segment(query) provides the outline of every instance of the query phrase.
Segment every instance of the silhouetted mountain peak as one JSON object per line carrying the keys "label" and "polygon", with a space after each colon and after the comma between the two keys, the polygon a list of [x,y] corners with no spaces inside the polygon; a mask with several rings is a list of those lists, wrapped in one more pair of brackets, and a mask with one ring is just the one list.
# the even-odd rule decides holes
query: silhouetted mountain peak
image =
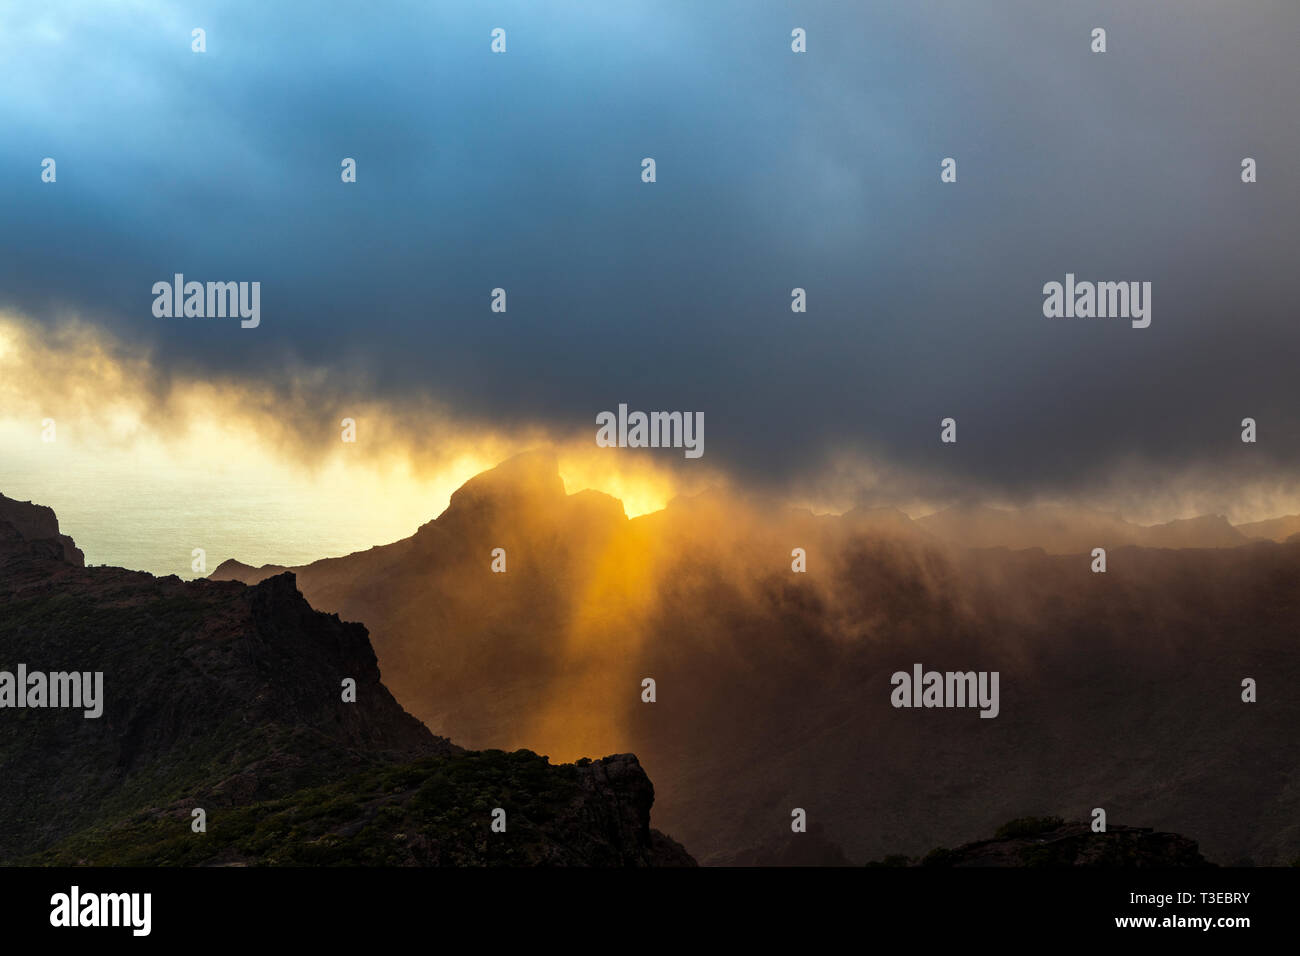
{"label": "silhouetted mountain peak", "polygon": [[849,527],[859,532],[867,531],[905,533],[920,533],[921,529],[916,524],[908,515],[896,508],[886,507],[855,507],[843,513],[840,517]]}
{"label": "silhouetted mountain peak", "polygon": [[474,476],[451,495],[448,512],[478,507],[486,503],[532,504],[563,500],[566,494],[555,453],[549,449],[537,449],[515,455],[493,468]]}
{"label": "silhouetted mountain peak", "polygon": [[1246,543],[1249,539],[1222,515],[1202,515],[1191,518],[1181,519],[1141,529],[1144,533],[1139,543],[1152,547],[1182,548],[1187,547],[1233,547]]}
{"label": "silhouetted mountain peak", "polygon": [[283,573],[289,570],[287,567],[278,565],[263,565],[259,567],[254,567],[232,558],[220,563],[217,568],[208,576],[213,580],[246,580],[254,577],[259,580],[269,576]]}
{"label": "silhouetted mountain peak", "polygon": [[568,496],[572,503],[594,513],[603,513],[610,519],[627,519],[625,507],[620,499],[610,494],[592,489],[583,489]]}

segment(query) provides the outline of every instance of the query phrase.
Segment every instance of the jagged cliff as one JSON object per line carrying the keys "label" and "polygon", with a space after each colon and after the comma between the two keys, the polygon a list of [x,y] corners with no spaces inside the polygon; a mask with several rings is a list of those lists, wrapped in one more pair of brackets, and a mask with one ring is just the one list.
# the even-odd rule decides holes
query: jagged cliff
{"label": "jagged cliff", "polygon": [[78,566],[84,566],[84,556],[71,537],[61,534],[57,518],[52,508],[27,502],[20,502],[0,494],[0,523],[8,524],[12,533],[25,542],[56,542],[58,546],[58,555],[64,562]]}
{"label": "jagged cliff", "polygon": [[[251,587],[232,582],[188,582],[114,568],[84,568],[81,552],[60,531],[52,510],[0,497],[0,670],[103,673],[103,714],[88,719],[80,708],[0,707],[0,862],[155,863],[438,863],[691,864],[685,850],[648,827],[654,789],[634,756],[622,755],[577,766],[553,766],[533,753],[469,753],[430,732],[396,702],[383,683],[366,628],[314,610],[298,591],[293,574],[281,574]],[[499,806],[509,815],[505,834],[490,831],[490,811]],[[195,834],[190,825],[194,807],[207,813],[207,833]],[[343,701],[343,681],[356,681],[355,703]]]}

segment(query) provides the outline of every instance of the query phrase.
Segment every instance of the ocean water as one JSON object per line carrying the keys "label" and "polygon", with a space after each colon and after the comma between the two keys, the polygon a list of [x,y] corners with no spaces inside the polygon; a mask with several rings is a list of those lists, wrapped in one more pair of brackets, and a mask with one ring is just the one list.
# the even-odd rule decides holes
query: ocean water
{"label": "ocean water", "polygon": [[28,448],[17,453],[11,445],[0,461],[0,494],[53,507],[63,532],[73,537],[86,556],[86,564],[104,564],[187,578],[203,576],[192,569],[193,549],[204,549],[208,573],[229,557],[254,565],[271,563],[293,565],[352,552],[406,537],[445,508],[448,496],[431,490],[426,497],[407,488],[376,488],[361,477],[343,478],[333,472],[291,478],[246,472],[236,467],[220,472],[141,460],[133,468],[130,456],[114,455],[105,460],[54,450]]}

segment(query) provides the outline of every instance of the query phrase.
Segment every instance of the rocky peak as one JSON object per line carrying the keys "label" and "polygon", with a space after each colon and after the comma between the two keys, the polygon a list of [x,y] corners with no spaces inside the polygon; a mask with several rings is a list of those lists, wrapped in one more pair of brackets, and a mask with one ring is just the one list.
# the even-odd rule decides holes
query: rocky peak
{"label": "rocky peak", "polygon": [[524,504],[562,500],[565,496],[564,482],[559,473],[557,459],[553,451],[543,449],[520,453],[469,480],[451,495],[448,512],[478,507],[489,502],[508,504]]}

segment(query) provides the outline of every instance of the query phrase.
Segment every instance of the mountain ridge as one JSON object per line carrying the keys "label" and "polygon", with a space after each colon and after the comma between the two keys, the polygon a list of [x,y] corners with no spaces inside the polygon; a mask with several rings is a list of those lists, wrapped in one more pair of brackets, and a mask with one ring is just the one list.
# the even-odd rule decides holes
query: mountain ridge
{"label": "mountain ridge", "polygon": [[[1300,679],[1286,611],[1300,606],[1300,546],[1265,541],[1184,550],[1111,543],[1107,573],[1092,574],[1089,554],[957,546],[884,509],[821,517],[791,508],[769,513],[719,494],[691,497],[631,520],[544,481],[534,491],[454,506],[404,541],[295,569],[311,603],[368,623],[395,694],[412,712],[470,746],[508,748],[528,740],[548,753],[635,751],[660,786],[656,815],[707,863],[742,863],[751,847],[769,847],[793,807],[803,807],[850,860],[967,842],[1014,813],[1074,817],[1100,804],[1162,831],[1195,833],[1211,860],[1280,862],[1296,858],[1300,837],[1284,822],[1300,810],[1282,761],[1296,753],[1294,704],[1276,690]],[[997,720],[972,720],[958,711],[903,711],[890,707],[890,674],[918,662],[937,667],[1001,672],[1002,708]],[[1240,701],[1241,678],[1264,675],[1273,691],[1254,705]],[[492,573],[492,552],[505,550],[509,571]],[[642,680],[657,683],[657,702],[642,701]],[[805,551],[806,572],[792,572],[794,547]]]}

